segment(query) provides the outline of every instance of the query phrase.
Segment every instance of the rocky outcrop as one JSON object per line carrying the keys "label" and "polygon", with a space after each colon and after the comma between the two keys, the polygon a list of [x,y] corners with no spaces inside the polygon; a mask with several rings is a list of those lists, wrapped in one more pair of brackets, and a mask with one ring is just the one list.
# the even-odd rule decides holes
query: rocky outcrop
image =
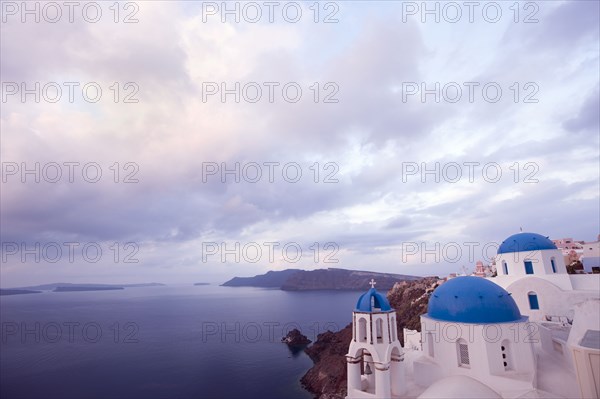
{"label": "rocky outcrop", "polygon": [[438,286],[440,281],[438,277],[427,277],[417,281],[397,283],[388,293],[387,296],[391,306],[396,310],[397,316],[398,337],[402,345],[404,345],[403,338],[403,328],[419,331],[421,331],[420,316],[427,312],[427,308],[429,297],[433,291]]}
{"label": "rocky outcrop", "polygon": [[292,329],[294,330],[289,331],[287,335],[282,338],[281,342],[285,343],[289,346],[301,346],[311,344],[309,343],[313,342],[304,335],[297,329]]}
{"label": "rocky outcrop", "polygon": [[[340,399],[346,396],[346,366],[345,357],[352,337],[351,324],[337,332],[326,332],[318,335],[317,340],[314,344],[304,350],[313,361],[314,365],[301,379],[302,385],[318,399]],[[420,315],[427,312],[428,299],[431,293],[439,284],[439,277],[427,277],[414,281],[407,281],[396,283],[388,293],[387,297],[397,314],[397,324],[400,340],[403,345],[403,337],[402,332],[404,328],[420,331]]]}
{"label": "rocky outcrop", "polygon": [[302,377],[301,382],[305,389],[314,394],[316,398],[323,399],[343,399],[346,394],[346,363],[345,358],[352,336],[351,324],[337,332],[327,331],[318,335],[317,340],[314,344],[304,350],[314,362],[314,366]]}

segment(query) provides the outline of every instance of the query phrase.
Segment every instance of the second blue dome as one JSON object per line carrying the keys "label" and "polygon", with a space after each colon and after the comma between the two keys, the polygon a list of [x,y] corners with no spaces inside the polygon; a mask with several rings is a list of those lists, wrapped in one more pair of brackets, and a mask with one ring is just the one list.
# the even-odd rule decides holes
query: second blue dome
{"label": "second blue dome", "polygon": [[520,312],[518,306],[508,292],[498,285],[482,277],[464,276],[451,279],[434,290],[429,300],[427,316],[434,319],[453,322],[485,324],[520,321],[524,319]]}

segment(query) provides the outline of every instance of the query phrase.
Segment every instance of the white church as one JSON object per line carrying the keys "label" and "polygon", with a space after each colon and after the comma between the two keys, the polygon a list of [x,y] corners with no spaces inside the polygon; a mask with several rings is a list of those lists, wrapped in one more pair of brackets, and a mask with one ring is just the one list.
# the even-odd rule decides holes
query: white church
{"label": "white church", "polygon": [[384,296],[375,289],[373,280],[369,290],[360,297],[353,313],[353,336],[347,355],[347,398],[600,398],[600,274],[568,275],[562,254],[548,238],[535,233],[520,233],[509,237],[500,245],[496,259],[497,276],[489,278],[470,276],[452,278],[435,289],[429,298],[428,312],[421,316],[421,333],[404,329],[404,348],[399,344],[395,311]]}

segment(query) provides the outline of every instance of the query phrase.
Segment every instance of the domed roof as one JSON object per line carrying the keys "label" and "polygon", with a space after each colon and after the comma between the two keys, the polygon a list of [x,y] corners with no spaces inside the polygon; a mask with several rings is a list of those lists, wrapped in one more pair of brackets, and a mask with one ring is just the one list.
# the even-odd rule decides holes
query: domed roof
{"label": "domed roof", "polygon": [[420,399],[449,398],[479,399],[483,398],[494,399],[500,399],[501,397],[498,393],[486,385],[470,377],[462,375],[455,375],[438,380],[427,388],[418,398]]}
{"label": "domed roof", "polygon": [[378,292],[377,292],[375,288],[371,288],[365,293],[360,296],[357,303],[356,307],[356,311],[365,312],[371,312],[375,310],[380,311],[388,311],[392,310],[392,309],[386,297]]}
{"label": "domed roof", "polygon": [[524,251],[528,251],[552,249],[557,249],[554,243],[547,237],[534,233],[524,233],[515,234],[505,239],[500,246],[497,252],[498,254],[519,252]]}
{"label": "domed roof", "polygon": [[508,292],[498,285],[482,277],[464,276],[451,279],[434,290],[429,300],[427,317],[444,321],[468,323],[498,323],[525,320],[515,302]]}

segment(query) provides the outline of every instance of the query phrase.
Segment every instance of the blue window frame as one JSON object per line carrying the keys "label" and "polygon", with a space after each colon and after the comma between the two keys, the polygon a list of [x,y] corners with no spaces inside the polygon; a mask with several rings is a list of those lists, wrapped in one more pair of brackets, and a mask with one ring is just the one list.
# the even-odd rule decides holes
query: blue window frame
{"label": "blue window frame", "polygon": [[525,269],[526,274],[534,274],[533,267],[533,265],[531,261],[524,261]]}
{"label": "blue window frame", "polygon": [[539,304],[537,295],[534,293],[529,293],[528,295],[529,305],[531,310],[539,310]]}
{"label": "blue window frame", "polygon": [[553,259],[551,259],[551,265],[553,274],[554,273],[556,273],[556,271],[555,260]]}
{"label": "blue window frame", "polygon": [[506,261],[503,261],[503,270],[505,275],[508,275],[508,267]]}

